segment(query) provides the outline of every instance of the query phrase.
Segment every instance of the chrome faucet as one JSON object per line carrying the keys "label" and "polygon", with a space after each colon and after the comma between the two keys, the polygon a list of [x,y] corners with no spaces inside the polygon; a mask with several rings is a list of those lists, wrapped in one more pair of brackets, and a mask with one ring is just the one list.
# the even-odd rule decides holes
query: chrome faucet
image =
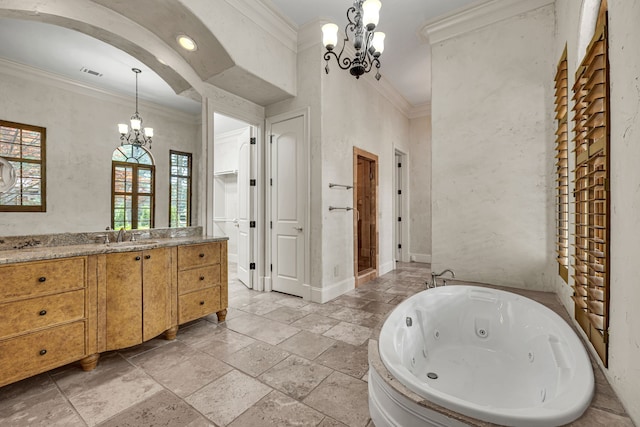
{"label": "chrome faucet", "polygon": [[[431,278],[432,276],[431,282],[426,282],[427,290],[428,288],[437,287],[437,283],[436,279],[442,276],[446,273],[450,273],[451,274],[451,278],[455,278],[455,276],[454,272],[450,269],[446,269],[440,273],[431,272]],[[446,280],[443,279],[443,286],[446,286]]]}
{"label": "chrome faucet", "polygon": [[122,242],[124,241],[125,233],[126,233],[124,227],[122,227],[118,232],[116,240],[116,242]]}

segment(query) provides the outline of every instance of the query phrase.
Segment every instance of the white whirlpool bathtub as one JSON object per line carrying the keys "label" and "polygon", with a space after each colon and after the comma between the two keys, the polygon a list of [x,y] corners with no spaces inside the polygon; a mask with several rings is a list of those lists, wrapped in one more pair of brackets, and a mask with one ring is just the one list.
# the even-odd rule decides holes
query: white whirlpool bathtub
{"label": "white whirlpool bathtub", "polygon": [[[580,417],[590,404],[594,389],[592,365],[580,338],[560,316],[537,302],[513,293],[481,287],[460,285],[434,288],[419,293],[402,302],[388,317],[380,332],[378,349],[370,344],[370,353],[378,353],[384,367],[371,363],[369,374],[369,403],[371,416],[376,426],[448,426],[467,425],[469,419],[510,426],[553,426],[566,424]],[[449,411],[429,410],[429,402]],[[405,387],[391,386],[395,381],[400,382]],[[408,389],[409,393],[398,392]]]}

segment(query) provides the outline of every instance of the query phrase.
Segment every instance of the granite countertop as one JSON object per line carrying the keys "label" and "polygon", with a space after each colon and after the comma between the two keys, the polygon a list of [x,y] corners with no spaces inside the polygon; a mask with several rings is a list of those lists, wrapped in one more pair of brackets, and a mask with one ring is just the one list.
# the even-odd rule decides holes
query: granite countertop
{"label": "granite countertop", "polygon": [[[5,264],[54,259],[70,257],[121,252],[130,252],[165,247],[221,241],[229,240],[226,236],[178,235],[171,237],[165,235],[150,234],[133,242],[129,241],[117,243],[113,241],[107,244],[96,242],[102,240],[93,236],[94,242],[87,243],[85,238],[82,243],[58,245],[28,245],[23,247],[0,249],[0,265]],[[22,239],[28,242],[35,239]],[[71,238],[69,242],[74,243]]]}

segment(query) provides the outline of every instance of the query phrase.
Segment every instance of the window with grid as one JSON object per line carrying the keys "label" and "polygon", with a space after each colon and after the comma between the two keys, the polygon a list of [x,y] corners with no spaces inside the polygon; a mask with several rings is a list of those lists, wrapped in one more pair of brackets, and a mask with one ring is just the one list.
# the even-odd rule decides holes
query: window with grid
{"label": "window with grid", "polygon": [[46,212],[46,190],[45,155],[46,129],[42,127],[5,121],[0,121],[0,157],[4,159],[0,166],[0,180],[4,181],[9,176],[4,169],[10,170],[6,162],[12,167],[15,173],[15,184],[5,192],[0,193],[0,212]]}
{"label": "window with grid", "polygon": [[566,45],[557,67],[555,79],[555,108],[557,125],[556,136],[556,172],[557,176],[556,199],[556,242],[557,258],[559,265],[559,273],[563,280],[568,283],[569,250],[569,203],[568,148],[568,81],[567,50]]}
{"label": "window with grid", "polygon": [[115,150],[112,157],[112,229],[117,230],[122,228],[126,230],[133,229],[148,229],[154,227],[155,181],[155,168],[150,153],[143,148],[135,145],[122,145]]}
{"label": "window with grid", "polygon": [[170,204],[169,227],[187,227],[191,225],[191,196],[192,174],[192,154],[181,152],[170,150]]}
{"label": "window with grid", "polygon": [[609,181],[610,169],[609,101],[608,37],[606,3],[603,0],[594,36],[587,48],[585,56],[576,73],[576,81],[574,86],[575,156],[575,230],[574,287],[575,317],[606,366],[608,362],[609,290],[610,277],[609,264],[609,208],[610,204]]}

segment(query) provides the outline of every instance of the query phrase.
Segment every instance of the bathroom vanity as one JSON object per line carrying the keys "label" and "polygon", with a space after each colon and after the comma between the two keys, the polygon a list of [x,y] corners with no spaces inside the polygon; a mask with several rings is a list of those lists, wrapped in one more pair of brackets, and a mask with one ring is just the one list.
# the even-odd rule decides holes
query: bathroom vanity
{"label": "bathroom vanity", "polygon": [[168,339],[174,339],[181,324],[215,313],[219,321],[225,321],[228,303],[227,238],[182,237],[116,244],[90,244],[32,248],[0,251],[0,387],[78,360],[82,368],[87,371],[96,367],[101,352],[131,347],[163,334]]}

